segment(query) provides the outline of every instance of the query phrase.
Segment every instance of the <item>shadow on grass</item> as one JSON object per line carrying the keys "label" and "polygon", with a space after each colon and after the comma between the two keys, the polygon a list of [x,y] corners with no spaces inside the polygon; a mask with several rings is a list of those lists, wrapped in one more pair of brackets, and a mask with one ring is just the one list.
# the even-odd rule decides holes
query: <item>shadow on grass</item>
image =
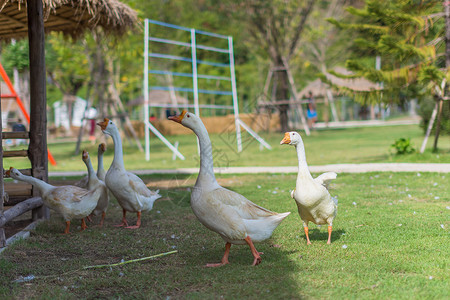
{"label": "shadow on grass", "polygon": [[[327,241],[328,237],[327,226],[322,226],[322,228],[313,228],[315,229],[309,231],[309,237],[311,242],[316,241]],[[345,230],[339,229],[335,230],[333,230],[331,236],[331,242],[337,241],[341,238],[342,234],[345,234]],[[306,242],[306,237],[304,233],[302,236],[305,240]]]}

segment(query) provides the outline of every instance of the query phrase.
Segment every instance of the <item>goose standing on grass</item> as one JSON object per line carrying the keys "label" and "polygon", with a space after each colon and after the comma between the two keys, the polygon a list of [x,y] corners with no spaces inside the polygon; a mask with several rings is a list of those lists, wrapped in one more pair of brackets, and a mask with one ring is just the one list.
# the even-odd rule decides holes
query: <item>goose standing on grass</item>
{"label": "goose standing on grass", "polygon": [[[104,182],[106,173],[103,166],[103,155],[106,150],[106,146],[104,143],[100,143],[98,147],[98,158],[97,177]],[[79,180],[78,182],[74,183],[74,185],[83,188],[87,188],[89,179],[88,175],[86,175],[86,176]]]}
{"label": "goose standing on grass", "polygon": [[[140,178],[134,174],[126,171],[124,165],[123,156],[122,143],[119,131],[117,127],[113,122],[106,118],[101,122],[97,123],[101,128],[104,133],[112,137],[114,144],[114,158],[112,163],[106,174],[105,179],[106,185],[118,201],[123,210],[123,214],[122,223],[116,226],[120,227],[123,226],[130,229],[138,229],[141,225],[141,212],[151,210],[155,201],[161,197],[158,193],[159,191],[154,192],[148,189],[144,182]],[[126,215],[127,211],[137,213],[137,221],[135,226],[128,226]]]}
{"label": "goose standing on grass", "polygon": [[328,239],[327,244],[331,244],[332,223],[337,213],[337,199],[330,196],[328,189],[328,185],[332,179],[336,179],[337,175],[335,172],[330,172],[324,173],[314,179],[310,174],[306,160],[305,149],[301,136],[296,132],[286,132],[284,137],[280,144],[287,144],[292,145],[296,148],[298,159],[298,174],[296,184],[296,188],[291,192],[291,196],[297,203],[299,215],[303,222],[304,229],[308,245],[311,244],[308,233],[308,223],[311,222],[320,225],[328,224]]}
{"label": "goose standing on grass", "polygon": [[6,173],[6,175],[14,179],[26,182],[31,184],[38,189],[45,205],[61,214],[66,223],[64,234],[69,234],[70,225],[71,219],[81,219],[81,231],[87,228],[84,218],[88,216],[96,207],[102,191],[99,189],[89,191],[85,189],[71,185],[63,186],[53,186],[39,179],[30,176],[24,175],[12,166]]}
{"label": "goose standing on grass", "polygon": [[254,258],[253,265],[258,265],[261,261],[260,252],[257,251],[253,243],[263,241],[270,238],[274,229],[290,214],[289,212],[280,214],[268,210],[255,204],[236,192],[231,191],[220,186],[216,180],[213,168],[212,145],[207,131],[200,118],[189,112],[184,111],[178,116],[169,117],[169,119],[179,123],[188,128],[194,131],[198,138],[200,147],[200,169],[199,174],[191,195],[191,206],[194,213],[202,224],[211,230],[219,234],[226,242],[225,253],[220,263],[207,264],[208,267],[215,267],[224,265],[229,263],[228,258],[230,250],[231,244],[248,244]]}
{"label": "goose standing on grass", "polygon": [[[99,179],[92,166],[89,155],[88,151],[83,150],[82,158],[87,167],[88,171],[88,177],[87,190],[91,191],[97,189],[101,190],[101,194],[98,201],[97,205],[91,214],[97,216],[101,214],[101,220],[99,226],[102,228],[106,214],[106,211],[108,207],[109,201],[108,189],[103,181]],[[100,146],[99,149],[100,151]]]}

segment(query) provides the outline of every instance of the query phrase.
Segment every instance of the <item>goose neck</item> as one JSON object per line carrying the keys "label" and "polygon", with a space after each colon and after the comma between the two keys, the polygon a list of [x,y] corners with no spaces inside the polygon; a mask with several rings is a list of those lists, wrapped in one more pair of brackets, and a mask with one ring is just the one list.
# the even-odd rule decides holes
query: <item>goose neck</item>
{"label": "goose neck", "polygon": [[45,193],[43,192],[50,189],[54,187],[53,186],[41,180],[31,176],[24,175],[22,174],[18,179],[33,185],[35,187],[40,191],[41,195]]}
{"label": "goose neck", "polygon": [[85,163],[87,167],[88,171],[88,185],[90,185],[93,181],[98,180],[97,176],[94,170],[91,162],[89,158]]}
{"label": "goose neck", "polygon": [[112,132],[111,136],[113,140],[114,144],[114,156],[112,164],[113,164],[117,167],[124,169],[123,152],[122,147],[122,143],[120,135],[117,129],[116,129]]}
{"label": "goose neck", "polygon": [[306,160],[305,150],[304,146],[302,142],[299,143],[299,144],[295,146],[296,148],[297,155],[298,159],[298,177],[301,178],[312,178],[311,174],[310,174],[308,166]]}
{"label": "goose neck", "polygon": [[99,150],[98,157],[98,158],[97,162],[98,160],[97,174],[103,170],[104,170],[103,159],[103,152],[102,154]]}
{"label": "goose neck", "polygon": [[198,178],[196,183],[204,183],[208,184],[217,182],[215,178],[213,165],[212,144],[207,131],[203,124],[198,125],[193,131],[197,135],[199,143],[200,151],[200,169]]}

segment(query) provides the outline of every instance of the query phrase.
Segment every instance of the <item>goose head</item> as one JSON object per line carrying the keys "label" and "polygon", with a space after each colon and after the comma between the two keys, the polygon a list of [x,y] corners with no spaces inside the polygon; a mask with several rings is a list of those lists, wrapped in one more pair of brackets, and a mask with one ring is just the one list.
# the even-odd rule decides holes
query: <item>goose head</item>
{"label": "goose head", "polygon": [[301,143],[302,143],[302,139],[299,133],[293,131],[291,132],[286,132],[284,137],[280,143],[282,146],[282,144],[286,144],[295,146]]}
{"label": "goose head", "polygon": [[22,175],[22,173],[16,169],[12,167],[10,167],[10,169],[5,172],[5,176],[8,177],[10,177],[14,179],[19,179]]}
{"label": "goose head", "polygon": [[85,150],[83,150],[82,155],[82,160],[86,162],[89,158],[89,153]]}
{"label": "goose head", "polygon": [[116,126],[112,121],[105,117],[103,122],[98,122],[97,125],[101,127],[102,132],[111,136],[112,136],[113,132],[118,130]]}
{"label": "goose head", "polygon": [[187,110],[183,110],[180,115],[174,116],[169,116],[168,119],[174,121],[183,125],[184,126],[193,130],[202,124],[202,123],[201,119],[194,114],[186,111]]}
{"label": "goose head", "polygon": [[106,152],[106,145],[105,143],[101,143],[100,145],[99,143],[98,149],[98,153],[102,154]]}

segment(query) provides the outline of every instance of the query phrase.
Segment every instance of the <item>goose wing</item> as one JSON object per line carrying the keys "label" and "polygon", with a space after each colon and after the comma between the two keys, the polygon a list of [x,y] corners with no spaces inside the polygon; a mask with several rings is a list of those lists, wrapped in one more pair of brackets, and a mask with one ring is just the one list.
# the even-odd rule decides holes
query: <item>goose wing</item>
{"label": "goose wing", "polygon": [[158,194],[158,192],[151,191],[139,177],[132,173],[128,172],[127,173],[128,180],[129,182],[129,186],[131,187],[132,191],[136,193],[145,197],[150,197],[154,196]]}
{"label": "goose wing", "polygon": [[52,198],[56,201],[60,202],[64,201],[73,202],[81,202],[84,197],[89,194],[89,191],[85,189],[79,187],[73,186],[61,186],[52,190],[50,194]]}
{"label": "goose wing", "polygon": [[246,219],[253,219],[275,215],[278,214],[262,207],[252,202],[242,195],[230,190],[223,188],[219,188],[214,190],[208,194],[208,202],[217,202],[230,208],[237,212],[241,218]]}
{"label": "goose wing", "polygon": [[322,185],[328,189],[328,187],[331,181],[332,180],[336,179],[337,175],[335,172],[327,172],[320,175],[316,178],[314,180],[318,183]]}

